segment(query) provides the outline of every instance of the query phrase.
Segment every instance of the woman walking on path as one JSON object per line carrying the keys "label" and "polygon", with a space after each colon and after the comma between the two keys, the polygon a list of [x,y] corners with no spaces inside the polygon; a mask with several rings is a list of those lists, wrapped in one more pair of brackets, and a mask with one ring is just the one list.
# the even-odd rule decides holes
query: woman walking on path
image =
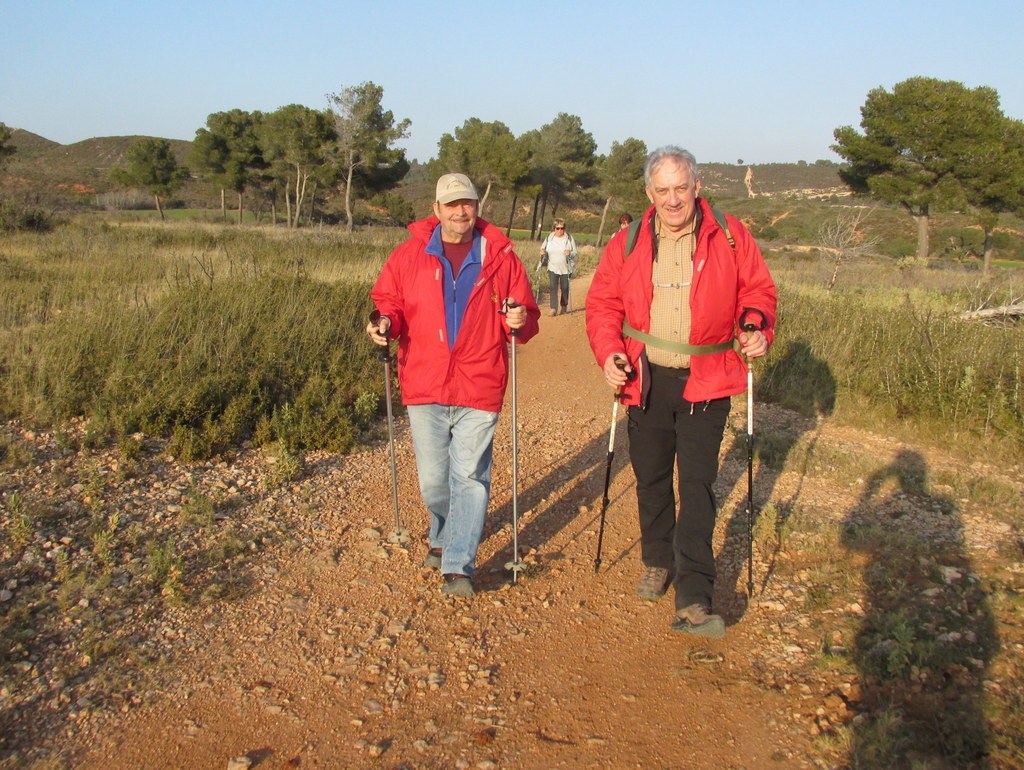
{"label": "woman walking on path", "polygon": [[[564,219],[555,218],[553,231],[547,236],[541,247],[541,266],[548,269],[550,292],[550,316],[558,315],[559,306],[562,314],[566,313],[569,301],[569,278],[575,271],[577,248],[574,238],[567,232]],[[559,289],[561,294],[559,303]]]}

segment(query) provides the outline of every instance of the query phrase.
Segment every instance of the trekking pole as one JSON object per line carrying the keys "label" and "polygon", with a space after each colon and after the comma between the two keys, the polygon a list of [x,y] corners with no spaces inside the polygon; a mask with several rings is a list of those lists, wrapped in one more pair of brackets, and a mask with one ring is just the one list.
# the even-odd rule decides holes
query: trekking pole
{"label": "trekking pole", "polygon": [[[605,474],[604,489],[600,519],[596,558],[594,564],[595,573],[599,572],[602,561],[601,556],[606,513],[609,502],[609,495],[611,471],[614,454],[614,445],[618,411],[621,390],[617,389],[613,397],[613,403]],[[625,370],[626,362],[622,359],[616,359],[616,366],[621,370]],[[628,379],[632,379],[631,375],[635,376],[635,369],[627,374]]]}
{"label": "trekking pole", "polygon": [[[517,394],[516,342],[518,335],[518,329],[510,329],[511,342],[510,359],[510,373],[512,389],[511,407],[512,415],[512,502],[513,528],[513,555],[512,560],[505,564],[505,569],[512,571],[513,585],[517,582],[518,573],[526,569],[526,565],[520,559],[518,543],[518,437]],[[506,301],[501,312],[518,307],[518,303]]]}
{"label": "trekking pole", "polygon": [[[748,357],[747,362],[747,418],[746,422],[747,472],[747,523],[748,545],[748,599],[752,599],[753,589],[753,519],[754,515],[753,492],[753,367]],[[752,323],[745,323],[742,328],[747,332],[756,331],[757,327]]]}
{"label": "trekking pole", "polygon": [[[379,359],[384,363],[385,390],[392,484],[392,491],[394,510],[394,531],[387,537],[388,543],[403,544],[410,542],[409,531],[401,526],[399,506],[397,469],[392,398],[392,388],[390,343],[379,351]],[[369,320],[371,324],[379,324],[381,316],[379,310],[375,309],[371,312]]]}

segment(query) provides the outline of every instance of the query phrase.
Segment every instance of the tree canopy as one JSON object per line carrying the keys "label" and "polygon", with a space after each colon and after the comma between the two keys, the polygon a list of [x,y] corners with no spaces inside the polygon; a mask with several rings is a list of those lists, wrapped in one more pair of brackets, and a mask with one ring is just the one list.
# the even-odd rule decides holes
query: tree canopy
{"label": "tree canopy", "polygon": [[861,109],[863,135],[848,125],[834,131],[836,142],[831,148],[848,162],[839,175],[853,190],[883,201],[900,205],[914,218],[918,226],[918,257],[927,257],[929,252],[929,217],[932,211],[962,209],[968,205],[968,178],[978,174],[979,165],[987,168],[990,175],[999,177],[1004,173],[982,159],[990,156],[985,149],[1002,129],[1006,119],[1000,111],[997,92],[989,87],[968,88],[958,82],[916,77],[897,84],[891,93],[882,88],[872,89]]}
{"label": "tree canopy", "polygon": [[613,200],[617,201],[621,208],[632,209],[637,213],[647,208],[644,193],[644,167],[648,153],[646,145],[642,140],[631,137],[621,142],[613,142],[609,154],[598,162],[597,170],[600,187],[606,198],[598,234],[598,240],[600,244],[607,213]]}
{"label": "tree canopy", "polygon": [[269,165],[270,175],[284,188],[288,227],[298,227],[310,179],[327,161],[330,143],[334,138],[334,131],[326,113],[293,103],[268,114],[259,124],[257,133],[264,159]]}
{"label": "tree canopy", "polygon": [[11,143],[11,138],[13,134],[12,130],[0,121],[0,169],[2,169],[9,157],[15,153],[16,149]]}
{"label": "tree canopy", "polygon": [[499,121],[485,122],[475,117],[469,119],[452,134],[444,134],[438,142],[438,156],[431,166],[434,176],[453,171],[465,172],[477,185],[486,185],[479,205],[482,213],[493,186],[497,185],[511,188],[529,172],[527,147],[515,137],[507,125]]}
{"label": "tree canopy", "polygon": [[235,192],[238,197],[238,218],[242,221],[243,195],[247,188],[258,180],[259,173],[266,166],[257,133],[258,124],[262,118],[260,113],[251,113],[238,109],[214,113],[207,117],[207,127],[197,130],[191,153],[192,162],[199,172],[208,174],[214,183],[225,189]]}
{"label": "tree canopy", "polygon": [[522,135],[530,154],[530,181],[538,187],[537,200],[540,204],[540,211],[535,210],[535,228],[538,232],[543,228],[548,202],[552,207],[552,216],[557,215],[557,207],[565,193],[575,187],[588,187],[593,185],[594,180],[593,168],[595,160],[596,143],[591,134],[583,129],[581,117],[560,112],[553,121],[536,130]]}
{"label": "tree canopy", "polygon": [[1006,118],[991,125],[991,133],[985,140],[977,143],[972,153],[962,159],[961,181],[966,201],[984,233],[983,262],[985,274],[990,271],[993,248],[993,234],[1001,213],[1024,214],[1024,122]]}
{"label": "tree canopy", "polygon": [[127,186],[143,188],[150,192],[154,197],[161,220],[165,219],[161,199],[173,193],[184,182],[188,175],[187,169],[179,166],[168,141],[164,139],[143,137],[137,140],[128,148],[125,158],[127,166],[112,170],[112,177],[118,182]]}
{"label": "tree canopy", "polygon": [[351,202],[353,194],[357,189],[377,191],[388,189],[398,183],[409,169],[404,150],[391,147],[395,142],[408,136],[410,119],[396,121],[392,112],[382,108],[383,88],[372,82],[365,82],[359,85],[342,89],[340,93],[328,95],[328,113],[337,139],[333,154],[343,183],[347,229],[351,232],[353,225]]}

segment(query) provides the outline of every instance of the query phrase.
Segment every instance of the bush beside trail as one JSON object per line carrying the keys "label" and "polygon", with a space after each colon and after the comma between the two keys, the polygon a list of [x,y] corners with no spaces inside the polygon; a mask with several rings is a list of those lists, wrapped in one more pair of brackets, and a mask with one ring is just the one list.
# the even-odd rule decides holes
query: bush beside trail
{"label": "bush beside trail", "polygon": [[[0,388],[0,409],[7,417],[49,427],[80,417],[89,424],[92,437],[123,436],[138,432],[172,438],[172,452],[183,459],[202,459],[228,450],[249,439],[281,441],[295,451],[320,448],[346,452],[377,415],[382,385],[371,346],[362,331],[369,305],[365,266],[347,260],[345,248],[326,254],[318,241],[280,248],[273,238],[199,240],[196,234],[171,233],[160,244],[144,233],[134,239],[93,230],[100,245],[80,243],[81,233],[68,236],[74,246],[85,246],[85,253],[72,251],[53,239],[39,242],[44,248],[23,259],[6,261],[3,292],[10,300],[2,334],[4,379]],[[372,257],[382,262],[387,247],[368,244]],[[323,277],[327,268],[353,277]]]}

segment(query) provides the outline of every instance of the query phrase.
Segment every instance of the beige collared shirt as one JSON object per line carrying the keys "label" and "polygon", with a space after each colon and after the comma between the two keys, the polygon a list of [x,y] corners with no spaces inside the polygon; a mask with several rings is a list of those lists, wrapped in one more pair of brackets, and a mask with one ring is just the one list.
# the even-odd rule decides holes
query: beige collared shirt
{"label": "beige collared shirt", "polygon": [[[656,256],[652,271],[653,295],[650,312],[650,334],[655,337],[683,344],[689,344],[691,322],[689,294],[693,273],[693,256],[696,244],[694,228],[696,223],[687,231],[677,235],[664,231],[659,219],[656,224]],[[647,355],[650,363],[666,367],[685,368],[690,366],[690,356],[647,346]]]}

